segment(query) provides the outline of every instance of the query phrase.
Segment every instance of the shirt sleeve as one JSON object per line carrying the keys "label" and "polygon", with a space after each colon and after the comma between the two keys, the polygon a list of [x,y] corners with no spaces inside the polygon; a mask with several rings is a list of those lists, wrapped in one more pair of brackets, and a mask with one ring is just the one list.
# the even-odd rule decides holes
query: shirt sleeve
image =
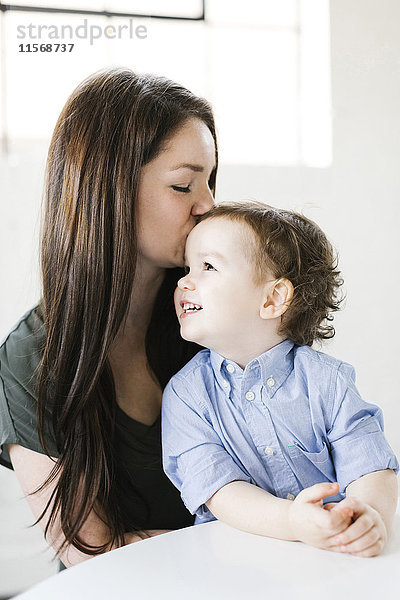
{"label": "shirt sleeve", "polygon": [[212,515],[204,505],[221,487],[235,480],[241,480],[250,482],[250,478],[244,473],[225,449],[221,440],[211,424],[206,406],[196,402],[196,391],[188,388],[184,381],[175,375],[164,390],[162,416],[163,464],[165,472],[172,482],[180,491],[183,502],[190,512],[202,520],[207,520],[207,515]]}
{"label": "shirt sleeve", "polygon": [[383,418],[381,409],[375,405],[365,402],[361,397],[355,385],[355,373],[352,365],[341,363],[338,370],[334,398],[331,429],[328,433],[332,456],[336,471],[337,479],[340,485],[340,491],[343,492],[350,483],[371,472],[388,469],[393,469],[397,474],[399,465],[395,455],[383,434]]}
{"label": "shirt sleeve", "polygon": [[9,359],[3,347],[0,351],[0,463],[11,468],[11,462],[8,451],[8,444],[17,444],[40,453],[44,453],[39,440],[37,424],[37,399],[26,375],[17,370],[14,355]]}
{"label": "shirt sleeve", "polygon": [[11,467],[11,463],[7,447],[8,444],[18,443],[18,437],[11,417],[7,400],[5,393],[5,384],[3,379],[0,375],[0,463],[4,466]]}
{"label": "shirt sleeve", "polygon": [[[21,320],[8,336],[0,347],[0,464],[11,468],[11,463],[7,446],[14,443],[43,454],[45,454],[39,439],[37,417],[37,374],[41,356],[40,348],[42,331],[40,322],[34,310],[30,311]],[[55,440],[52,428],[52,418],[51,407],[45,410],[44,432],[51,456],[58,456]]]}

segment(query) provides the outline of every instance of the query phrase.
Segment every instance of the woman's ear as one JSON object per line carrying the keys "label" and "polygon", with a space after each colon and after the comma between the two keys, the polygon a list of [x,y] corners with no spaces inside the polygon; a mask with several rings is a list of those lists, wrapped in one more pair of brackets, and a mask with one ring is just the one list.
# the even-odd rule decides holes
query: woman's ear
{"label": "woman's ear", "polygon": [[263,301],[260,307],[260,316],[264,319],[273,319],[282,316],[287,309],[293,297],[294,289],[293,285],[289,279],[282,278],[273,282],[269,282],[264,289]]}

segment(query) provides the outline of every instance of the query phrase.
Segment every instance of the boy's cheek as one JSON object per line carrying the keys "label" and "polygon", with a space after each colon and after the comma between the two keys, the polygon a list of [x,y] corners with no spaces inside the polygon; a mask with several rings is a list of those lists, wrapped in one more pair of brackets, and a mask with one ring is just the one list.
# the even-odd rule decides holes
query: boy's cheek
{"label": "boy's cheek", "polygon": [[183,311],[180,302],[183,295],[183,291],[180,288],[176,287],[174,294],[174,300],[175,310],[178,318]]}

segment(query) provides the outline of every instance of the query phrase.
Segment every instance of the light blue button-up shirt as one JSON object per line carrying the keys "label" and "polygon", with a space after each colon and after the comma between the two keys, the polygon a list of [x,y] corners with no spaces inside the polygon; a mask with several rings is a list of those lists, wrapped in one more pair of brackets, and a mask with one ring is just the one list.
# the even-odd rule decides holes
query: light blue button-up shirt
{"label": "light blue button-up shirt", "polygon": [[205,504],[218,489],[235,480],[243,480],[258,486],[278,497],[292,499],[304,488],[323,481],[340,482],[340,493],[328,501],[341,501],[349,483],[370,472],[386,469],[398,470],[398,462],[383,434],[382,412],[377,406],[364,402],[354,384],[355,376],[353,366],[305,346],[297,346],[286,340],[249,363],[245,370],[211,350],[202,350],[170,380],[163,395],[162,425],[164,470],[180,492],[186,507],[202,522],[214,519]]}

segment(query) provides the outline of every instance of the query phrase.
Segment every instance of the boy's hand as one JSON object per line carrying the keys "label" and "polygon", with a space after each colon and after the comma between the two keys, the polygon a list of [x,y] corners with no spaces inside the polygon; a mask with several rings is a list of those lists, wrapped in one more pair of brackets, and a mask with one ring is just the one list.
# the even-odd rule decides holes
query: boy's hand
{"label": "boy's hand", "polygon": [[334,542],[338,547],[341,552],[346,552],[361,557],[372,557],[378,555],[383,549],[387,540],[387,530],[380,513],[366,503],[355,497],[347,497],[335,506],[347,509],[353,510],[353,522],[347,529],[336,536]]}
{"label": "boy's hand", "polygon": [[337,538],[347,532],[352,521],[353,513],[353,507],[339,503],[327,510],[323,509],[323,498],[334,495],[339,491],[339,483],[320,483],[305,489],[300,492],[290,507],[289,516],[295,539],[320,548],[338,551],[344,551],[341,549],[342,543],[338,548]]}

